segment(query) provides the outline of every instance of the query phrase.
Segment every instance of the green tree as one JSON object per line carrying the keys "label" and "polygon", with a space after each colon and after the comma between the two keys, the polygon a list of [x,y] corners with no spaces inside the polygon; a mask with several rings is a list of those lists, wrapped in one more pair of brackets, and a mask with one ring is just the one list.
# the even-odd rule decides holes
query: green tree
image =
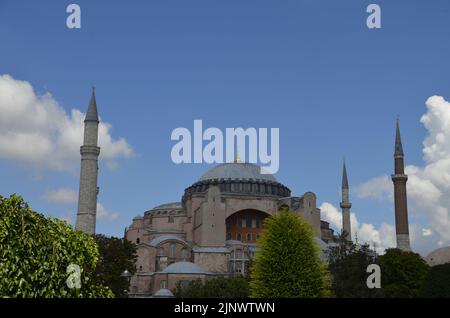
{"label": "green tree", "polygon": [[269,297],[284,298],[307,297],[321,297],[328,296],[329,277],[324,264],[320,259],[320,249],[314,241],[313,231],[310,225],[299,216],[286,210],[282,210],[274,216],[266,218],[252,268],[250,285],[252,297],[260,297],[265,298]]}
{"label": "green tree", "polygon": [[334,296],[341,298],[364,298],[375,297],[379,295],[379,289],[368,289],[366,282],[369,274],[366,272],[368,265],[376,263],[376,253],[367,245],[357,246],[354,242],[346,240],[346,233],[341,233],[336,241],[336,245],[329,248],[327,252],[328,262],[328,268],[332,276],[332,289]]}
{"label": "green tree", "polygon": [[432,298],[450,298],[450,262],[445,264],[439,265],[431,267],[426,278],[420,294],[421,297]]}
{"label": "green tree", "polygon": [[124,270],[128,270],[131,274],[135,273],[136,269],[135,265],[137,257],[136,252],[136,245],[128,240],[104,236],[106,235],[98,234],[94,237],[98,245],[100,256],[96,269],[96,281],[101,284],[109,287],[113,292],[116,297],[124,297],[126,292],[129,288],[129,281],[126,277],[120,277]]}
{"label": "green tree", "polygon": [[243,277],[216,277],[218,278],[209,279],[204,282],[200,280],[194,280],[187,283],[187,284],[180,281],[178,282],[174,291],[173,292],[175,297],[180,298],[249,298],[249,284],[247,279]]}
{"label": "green tree", "polygon": [[[31,209],[28,205],[20,196],[13,195],[7,199],[0,196],[0,297],[113,297],[112,293],[107,287],[94,283],[94,272],[99,255],[96,243],[92,237],[83,233],[74,231],[69,224],[59,219],[47,218]],[[67,282],[69,275],[66,270],[71,263],[80,266],[81,274],[80,278],[81,288],[69,288]]]}
{"label": "green tree", "polygon": [[419,254],[403,251],[399,249],[387,249],[385,254],[380,256],[378,259],[381,270],[381,292],[384,297],[407,298],[418,297],[421,289],[424,283],[428,273],[429,267]]}

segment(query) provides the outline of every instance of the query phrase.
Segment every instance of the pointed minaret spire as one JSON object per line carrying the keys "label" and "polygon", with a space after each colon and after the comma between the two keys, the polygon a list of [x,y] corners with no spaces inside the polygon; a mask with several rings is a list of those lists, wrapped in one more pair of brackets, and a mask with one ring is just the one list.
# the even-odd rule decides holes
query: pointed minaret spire
{"label": "pointed minaret spire", "polygon": [[347,173],[345,159],[344,160],[343,164],[342,187],[341,189],[342,193],[342,201],[340,204],[340,206],[342,210],[342,230],[345,231],[347,240],[351,242],[351,232],[350,213],[350,209],[352,205],[349,200],[349,190]]}
{"label": "pointed minaret spire", "polygon": [[399,122],[399,118],[397,118],[396,131],[395,147],[395,151],[394,155],[395,157],[400,156],[404,156],[402,144],[400,130]]}
{"label": "pointed minaret spire", "polygon": [[99,122],[97,107],[95,93],[95,88],[93,85],[92,89],[92,93],[85,119],[85,123],[87,121],[89,121]]}
{"label": "pointed minaret spire", "polygon": [[80,182],[79,191],[78,208],[76,224],[76,230],[82,231],[91,235],[95,234],[98,189],[97,185],[98,169],[98,157],[100,153],[100,149],[98,146],[98,130],[99,122],[95,94],[95,90],[93,87],[92,95],[89,104],[84,123],[84,139],[83,144],[80,149],[81,157]]}
{"label": "pointed minaret spire", "polygon": [[404,156],[400,133],[399,119],[397,117],[395,147],[394,158],[395,163],[394,174],[392,175],[392,179],[394,186],[395,217],[396,226],[397,248],[407,251],[411,251],[410,245],[408,216],[407,205],[407,194],[406,185],[408,177],[404,172]]}
{"label": "pointed minaret spire", "polygon": [[349,189],[348,182],[347,172],[346,167],[345,159],[344,157],[343,166],[343,170],[342,185],[342,189]]}

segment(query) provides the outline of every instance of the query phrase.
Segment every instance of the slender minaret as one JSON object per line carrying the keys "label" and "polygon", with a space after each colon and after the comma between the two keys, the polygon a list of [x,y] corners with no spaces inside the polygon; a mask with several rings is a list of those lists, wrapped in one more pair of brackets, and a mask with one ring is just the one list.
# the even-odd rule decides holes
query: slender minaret
{"label": "slender minaret", "polygon": [[79,190],[78,208],[76,224],[76,230],[82,231],[91,235],[95,234],[97,202],[98,189],[97,185],[98,165],[98,157],[100,153],[100,149],[97,145],[98,141],[98,128],[99,122],[95,94],[95,89],[93,88],[92,94],[84,122],[84,142],[80,149],[81,157],[80,185]]}
{"label": "slender minaret", "polygon": [[396,228],[397,248],[407,251],[411,250],[410,246],[408,217],[407,206],[407,198],[406,183],[408,179],[404,172],[404,156],[401,139],[399,121],[397,118],[394,160],[395,158],[395,172],[392,176],[392,179],[394,186],[395,216]]}
{"label": "slender minaret", "polygon": [[349,201],[349,190],[347,174],[345,161],[344,159],[343,167],[342,186],[341,191],[342,189],[342,201],[340,204],[340,206],[342,210],[342,230],[346,232],[346,237],[348,241],[351,241],[351,232],[350,213],[350,209],[352,205]]}

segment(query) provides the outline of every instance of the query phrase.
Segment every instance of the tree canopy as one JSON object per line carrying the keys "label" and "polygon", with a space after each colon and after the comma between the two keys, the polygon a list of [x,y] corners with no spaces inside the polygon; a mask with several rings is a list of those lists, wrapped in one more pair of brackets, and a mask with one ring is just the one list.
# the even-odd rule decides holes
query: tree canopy
{"label": "tree canopy", "polygon": [[445,263],[447,264],[438,265],[431,267],[426,278],[420,294],[421,297],[432,298],[438,297],[443,298],[450,298],[450,263]]}
{"label": "tree canopy", "polygon": [[429,270],[429,267],[424,260],[418,253],[404,251],[394,248],[392,249],[387,249],[384,255],[381,255],[378,259],[381,270],[381,275],[382,293],[384,297],[405,298],[418,297],[425,281]]}
{"label": "tree canopy", "polygon": [[351,241],[347,240],[347,234],[344,232],[337,237],[336,245],[329,248],[327,252],[328,262],[328,268],[332,276],[332,290],[335,296],[339,298],[364,298],[375,297],[379,295],[379,290],[375,289],[369,289],[366,283],[368,274],[366,270],[370,264],[375,264],[377,255],[374,251],[370,249],[368,245],[359,246]]}
{"label": "tree canopy", "polygon": [[100,256],[96,268],[96,281],[101,284],[109,287],[113,292],[116,297],[123,297],[126,295],[125,291],[129,290],[129,280],[121,275],[125,269],[132,274],[136,272],[135,264],[137,257],[135,244],[125,239],[121,239],[114,237],[108,237],[98,233],[94,238],[98,245]]}
{"label": "tree canopy", "polygon": [[[99,254],[96,243],[92,237],[80,232],[74,231],[68,223],[60,219],[48,218],[32,210],[21,196],[12,195],[8,198],[0,197],[0,297],[112,297],[113,295],[110,289],[94,282],[95,269]],[[77,272],[69,271],[71,264],[80,267],[80,279],[79,284],[73,279]]]}
{"label": "tree canopy", "polygon": [[320,250],[314,239],[313,231],[309,223],[293,212],[282,210],[273,216],[266,218],[252,268],[250,285],[251,289],[251,296],[256,297],[292,298],[299,297],[323,297],[329,295],[329,277],[324,264],[320,259]]}

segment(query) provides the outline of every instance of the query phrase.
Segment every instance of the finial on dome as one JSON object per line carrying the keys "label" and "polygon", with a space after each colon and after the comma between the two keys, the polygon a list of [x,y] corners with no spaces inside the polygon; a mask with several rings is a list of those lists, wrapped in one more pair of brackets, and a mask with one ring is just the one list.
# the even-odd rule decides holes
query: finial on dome
{"label": "finial on dome", "polygon": [[241,156],[240,158],[239,152],[237,152],[236,157],[234,163],[242,163]]}

